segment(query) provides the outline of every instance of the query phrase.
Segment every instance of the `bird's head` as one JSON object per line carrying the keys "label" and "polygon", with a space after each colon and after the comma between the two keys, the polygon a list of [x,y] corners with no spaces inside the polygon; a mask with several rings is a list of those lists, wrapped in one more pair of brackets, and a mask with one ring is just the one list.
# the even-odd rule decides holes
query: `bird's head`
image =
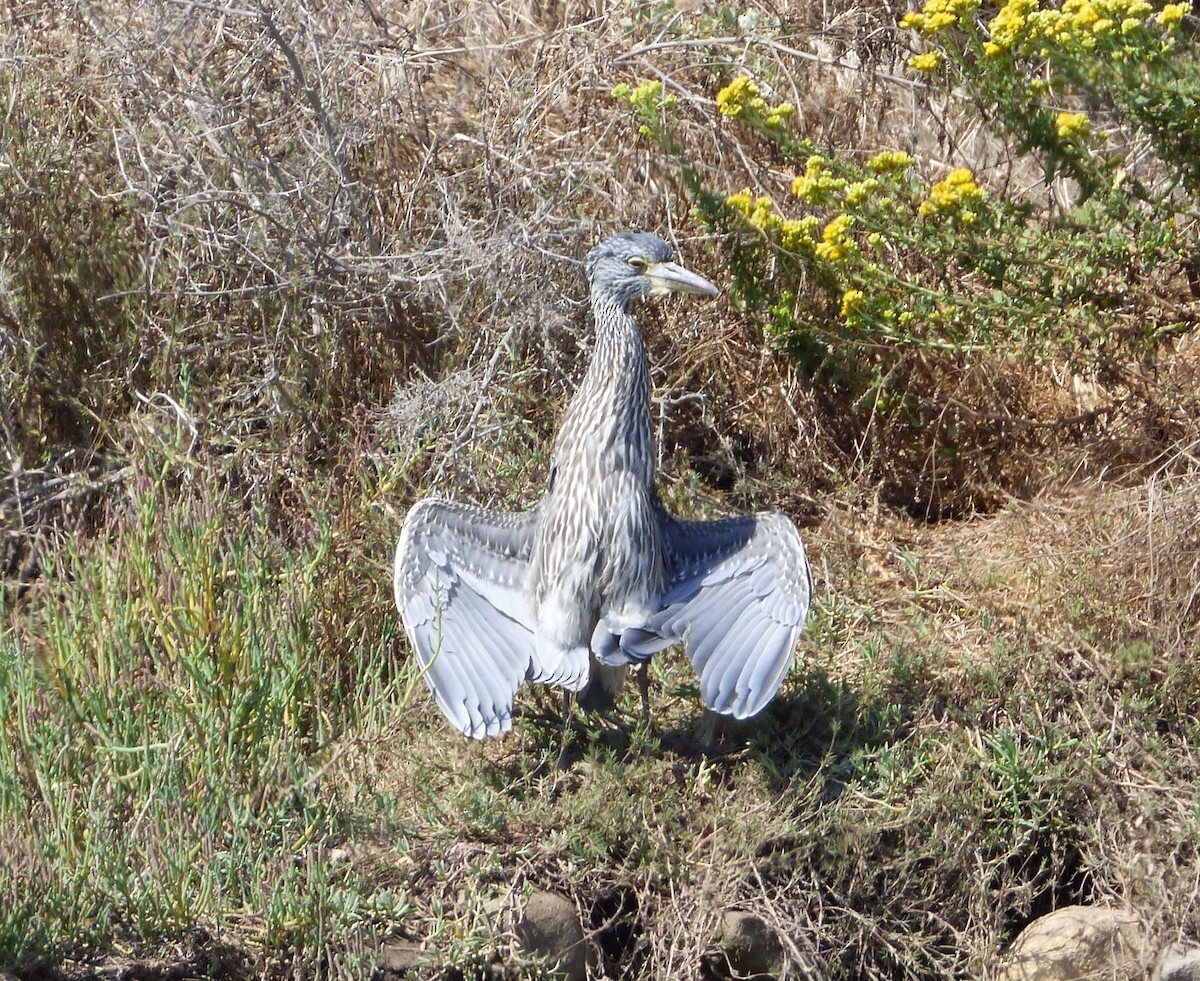
{"label": "bird's head", "polygon": [[705,279],[674,262],[674,253],[666,242],[652,234],[627,232],[610,237],[592,249],[587,258],[586,271],[593,296],[609,298],[624,309],[635,299],[646,296],[660,295],[675,291],[704,296],[715,296],[720,291]]}

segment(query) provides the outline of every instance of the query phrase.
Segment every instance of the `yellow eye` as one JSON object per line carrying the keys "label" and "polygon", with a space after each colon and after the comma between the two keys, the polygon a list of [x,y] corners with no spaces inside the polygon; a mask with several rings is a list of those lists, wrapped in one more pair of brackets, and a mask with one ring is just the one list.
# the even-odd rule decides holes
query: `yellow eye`
{"label": "yellow eye", "polygon": [[628,259],[628,264],[634,269],[640,272],[644,271],[648,266],[648,262],[644,257],[638,256],[633,256]]}

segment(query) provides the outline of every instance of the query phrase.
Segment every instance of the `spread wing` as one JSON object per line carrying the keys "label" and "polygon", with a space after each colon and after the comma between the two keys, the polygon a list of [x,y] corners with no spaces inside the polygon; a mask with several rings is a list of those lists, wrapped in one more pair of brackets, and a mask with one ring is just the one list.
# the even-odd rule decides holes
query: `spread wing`
{"label": "spread wing", "polygon": [[407,516],[396,552],[394,583],[396,601],[409,639],[429,686],[445,716],[466,735],[477,738],[510,730],[513,695],[530,671],[533,648],[532,619],[524,588],[528,559],[538,519],[537,512],[499,513],[428,499],[417,504]]}
{"label": "spread wing", "polygon": [[660,611],[651,618],[645,628],[660,637],[659,645],[682,641],[699,678],[702,697],[709,709],[741,719],[756,715],[774,697],[792,661],[811,601],[812,581],[804,547],[794,524],[781,513],[764,513],[711,522],[683,521],[664,514],[663,529],[671,576]]}

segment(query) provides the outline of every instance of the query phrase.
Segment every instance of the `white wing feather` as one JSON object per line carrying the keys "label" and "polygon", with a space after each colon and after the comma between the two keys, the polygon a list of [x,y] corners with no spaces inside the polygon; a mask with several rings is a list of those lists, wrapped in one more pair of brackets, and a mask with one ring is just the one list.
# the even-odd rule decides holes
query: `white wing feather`
{"label": "white wing feather", "polygon": [[702,697],[709,709],[741,719],[756,715],[774,697],[792,661],[811,601],[812,581],[804,547],[794,524],[781,513],[765,513],[712,522],[683,521],[664,514],[664,535],[671,578],[659,612],[650,618],[645,629],[659,638],[656,642],[644,637],[640,650],[647,654],[675,642],[683,642],[699,678]]}
{"label": "white wing feather", "polygon": [[515,689],[530,674],[534,645],[529,605],[524,588],[530,550],[537,522],[536,512],[496,513],[436,500],[425,500],[416,505],[407,516],[396,552],[394,584],[396,602],[425,679],[445,716],[463,733],[476,739],[510,730]]}

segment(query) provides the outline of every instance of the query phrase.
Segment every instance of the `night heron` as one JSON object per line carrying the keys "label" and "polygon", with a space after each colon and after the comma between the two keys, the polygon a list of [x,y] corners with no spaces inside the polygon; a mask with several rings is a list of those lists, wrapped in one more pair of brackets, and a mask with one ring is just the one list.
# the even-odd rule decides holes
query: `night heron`
{"label": "night heron", "polygon": [[397,549],[394,582],[396,602],[426,681],[446,717],[467,736],[495,735],[511,729],[514,694],[523,680],[559,686],[599,705],[618,688],[626,669],[679,642],[685,646],[707,708],[740,719],[756,715],[774,697],[789,667],[810,605],[811,578],[804,548],[794,524],[781,513],[761,513],[714,521],[684,521],[667,513],[656,490],[648,365],[641,334],[629,309],[637,298],[675,291],[709,297],[719,292],[711,283],[675,263],[670,245],[651,234],[621,233],[592,249],[585,263],[596,330],[591,362],[562,422],[543,499],[527,512],[496,512],[435,499],[419,501],[406,519]]}

